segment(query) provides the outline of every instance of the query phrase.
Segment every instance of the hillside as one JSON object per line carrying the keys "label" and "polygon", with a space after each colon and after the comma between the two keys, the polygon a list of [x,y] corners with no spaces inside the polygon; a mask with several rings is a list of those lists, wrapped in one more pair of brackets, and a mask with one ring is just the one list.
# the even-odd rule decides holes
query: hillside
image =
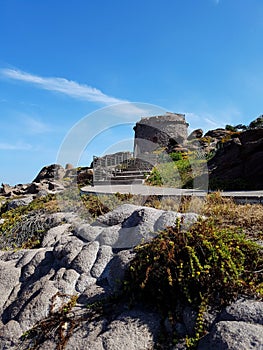
{"label": "hillside", "polygon": [[[202,129],[194,130],[189,136],[186,143],[172,147],[160,148],[160,154],[165,151],[170,157],[161,158],[148,178],[147,183],[151,185],[192,188],[194,178],[202,176],[203,173],[207,172],[209,182],[208,187],[211,190],[263,190],[263,117],[261,116],[253,121],[247,126],[242,125],[232,126],[228,125],[224,128],[210,130],[204,135]],[[203,167],[207,165],[207,169]]]}

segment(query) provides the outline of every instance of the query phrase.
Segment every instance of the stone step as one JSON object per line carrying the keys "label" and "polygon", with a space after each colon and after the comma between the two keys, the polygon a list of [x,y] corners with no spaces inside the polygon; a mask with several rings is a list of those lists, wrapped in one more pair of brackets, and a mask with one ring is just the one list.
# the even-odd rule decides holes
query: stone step
{"label": "stone step", "polygon": [[139,171],[141,172],[137,171],[138,172],[134,171],[124,171],[120,172],[113,172],[113,174],[111,175],[116,176],[143,176],[147,173],[149,172],[142,171],[144,172]]}
{"label": "stone step", "polygon": [[129,180],[136,179],[143,179],[146,177],[142,174],[143,175],[128,175],[122,174],[124,175],[112,176],[111,179],[117,180],[115,181],[120,180],[126,180],[127,178],[127,180],[131,179]]}
{"label": "stone step", "polygon": [[152,170],[152,166],[151,168],[140,169],[140,168],[133,167],[129,167],[127,168],[122,170],[121,172],[134,172],[139,173],[139,172],[143,173],[148,172]]}
{"label": "stone step", "polygon": [[[122,172],[129,173],[145,173],[145,170],[144,169],[132,168],[126,168],[128,169],[124,169],[120,171],[116,170],[115,169],[114,173],[124,173]],[[147,169],[149,170],[153,169],[151,168],[152,169]]]}
{"label": "stone step", "polygon": [[120,184],[118,185],[125,184],[142,184],[144,181],[144,179],[130,178],[116,179],[113,177],[112,179],[111,177],[110,183],[113,184]]}
{"label": "stone step", "polygon": [[121,179],[117,179],[117,181],[113,178],[110,180],[95,181],[93,184],[93,186],[106,185],[115,185],[113,186],[122,185],[127,185],[138,184],[142,184],[144,183],[144,179],[127,179],[125,180]]}

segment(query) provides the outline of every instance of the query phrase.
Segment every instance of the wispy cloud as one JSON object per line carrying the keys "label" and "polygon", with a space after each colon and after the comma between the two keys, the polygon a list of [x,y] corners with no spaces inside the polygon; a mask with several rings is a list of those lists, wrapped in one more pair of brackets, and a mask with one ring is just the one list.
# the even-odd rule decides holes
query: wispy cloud
{"label": "wispy cloud", "polygon": [[204,121],[209,125],[212,127],[219,127],[218,122],[212,119],[206,117],[205,119],[204,117]]}
{"label": "wispy cloud", "polygon": [[220,125],[220,121],[215,117],[209,114],[205,113],[200,113],[202,114],[190,112],[184,112],[184,113],[186,116],[186,120],[190,125],[190,130],[191,130],[202,127],[202,129],[206,130],[212,127],[219,127]]}
{"label": "wispy cloud", "polygon": [[183,112],[186,116],[186,121],[190,124],[189,127],[189,131],[196,129],[201,127],[205,132],[211,128],[215,128],[224,127],[224,122],[222,117],[221,119],[221,113],[219,113],[220,116],[216,116],[212,114],[205,112],[199,113],[187,112]]}
{"label": "wispy cloud", "polygon": [[27,131],[30,133],[36,134],[40,134],[45,133],[51,130],[51,128],[46,124],[40,120],[39,119],[35,119],[31,117],[25,117],[24,119],[23,117],[23,122]]}
{"label": "wispy cloud", "polygon": [[223,109],[218,109],[212,112],[206,111],[208,110],[195,113],[191,112],[183,112],[186,116],[186,120],[190,125],[189,129],[190,131],[200,127],[205,131],[216,128],[224,128],[226,124],[237,125],[242,119],[242,114],[239,109],[232,105],[227,107]]}
{"label": "wispy cloud", "polygon": [[72,81],[65,78],[57,77],[43,77],[16,69],[2,68],[4,69],[0,69],[0,75],[7,78],[29,84],[45,90],[57,92],[79,100],[84,100],[95,103],[99,103],[107,107],[110,106],[115,113],[121,115],[125,119],[131,119],[134,115],[136,120],[140,116],[148,114],[150,105],[135,103],[110,96],[105,94],[98,89],[85,84],[81,84],[75,81]]}
{"label": "wispy cloud", "polygon": [[69,80],[64,78],[56,77],[43,77],[31,74],[20,70],[14,69],[10,69],[6,68],[1,70],[2,75],[11,79],[21,81],[27,83],[32,84],[46,90],[58,92],[64,94],[73,98],[85,100],[92,102],[96,102],[108,105],[126,102],[128,102],[105,94],[100,90],[85,84],[80,84],[77,82]]}
{"label": "wispy cloud", "polygon": [[0,150],[6,150],[23,151],[32,149],[32,146],[30,144],[24,143],[19,143],[13,144],[4,142],[0,142]]}

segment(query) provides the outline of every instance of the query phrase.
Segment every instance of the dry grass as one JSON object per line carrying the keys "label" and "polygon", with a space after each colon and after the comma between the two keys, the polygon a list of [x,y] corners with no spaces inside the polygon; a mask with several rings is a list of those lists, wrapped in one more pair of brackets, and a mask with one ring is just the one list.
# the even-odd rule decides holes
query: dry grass
{"label": "dry grass", "polygon": [[213,219],[215,225],[222,228],[233,228],[242,230],[249,238],[251,238],[263,240],[263,204],[238,204],[234,202],[233,198],[222,197],[219,191],[214,193],[210,194],[203,198],[190,196],[176,197],[168,197],[161,199],[156,196],[152,196],[148,198],[144,205],[164,210],[170,210],[182,212],[194,212],[207,217]]}
{"label": "dry grass", "polygon": [[236,204],[232,198],[225,198],[220,195],[220,193],[214,193],[207,196],[206,201],[203,208],[203,214],[209,217],[213,218],[214,221],[218,226],[232,228],[238,228],[242,229],[244,233],[251,238],[263,239],[263,204]]}

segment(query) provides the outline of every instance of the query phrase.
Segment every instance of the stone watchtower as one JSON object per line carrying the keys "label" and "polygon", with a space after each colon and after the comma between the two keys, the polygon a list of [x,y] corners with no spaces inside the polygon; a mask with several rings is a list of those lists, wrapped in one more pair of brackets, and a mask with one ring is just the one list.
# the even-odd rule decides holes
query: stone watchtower
{"label": "stone watchtower", "polygon": [[161,147],[166,147],[179,145],[183,145],[187,139],[188,133],[187,134],[188,123],[186,123],[184,114],[171,113],[167,113],[164,115],[143,118],[138,122],[137,122],[134,128],[135,133],[134,144],[134,157],[137,157],[139,155],[152,153],[152,152]]}

